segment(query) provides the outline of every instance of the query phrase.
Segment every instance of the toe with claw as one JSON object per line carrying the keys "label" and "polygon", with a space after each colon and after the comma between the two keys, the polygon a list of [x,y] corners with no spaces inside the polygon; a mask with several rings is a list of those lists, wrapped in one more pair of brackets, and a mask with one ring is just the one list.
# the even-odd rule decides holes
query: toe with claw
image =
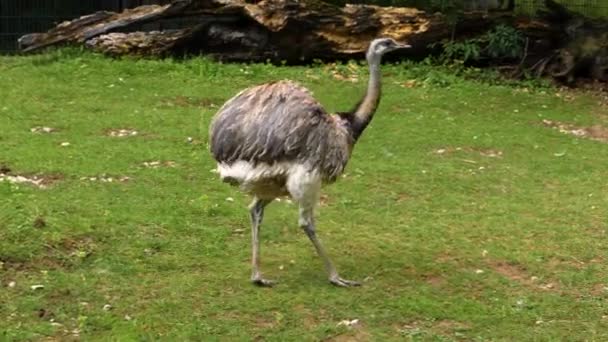
{"label": "toe with claw", "polygon": [[361,283],[356,281],[347,280],[337,276],[335,277],[330,278],[330,282],[334,285],[341,287],[350,287],[361,286]]}
{"label": "toe with claw", "polygon": [[253,278],[252,280],[253,284],[262,287],[273,287],[276,283],[275,281],[262,278]]}

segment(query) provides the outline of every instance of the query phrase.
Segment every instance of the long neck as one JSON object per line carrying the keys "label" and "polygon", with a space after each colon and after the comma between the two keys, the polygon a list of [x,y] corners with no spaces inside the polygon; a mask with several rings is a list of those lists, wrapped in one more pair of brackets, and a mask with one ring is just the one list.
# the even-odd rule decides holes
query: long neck
{"label": "long neck", "polygon": [[371,121],[380,101],[381,91],[381,81],[380,60],[380,56],[368,56],[369,70],[370,74],[368,82],[368,86],[364,96],[354,111],[352,121],[353,135],[356,141]]}

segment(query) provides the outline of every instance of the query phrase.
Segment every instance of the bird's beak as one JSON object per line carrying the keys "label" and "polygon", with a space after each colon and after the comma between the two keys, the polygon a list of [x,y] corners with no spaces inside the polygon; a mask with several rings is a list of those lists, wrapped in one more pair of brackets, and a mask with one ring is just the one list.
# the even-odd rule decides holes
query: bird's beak
{"label": "bird's beak", "polygon": [[404,43],[399,43],[397,46],[398,49],[402,49],[411,48],[412,46],[408,44]]}

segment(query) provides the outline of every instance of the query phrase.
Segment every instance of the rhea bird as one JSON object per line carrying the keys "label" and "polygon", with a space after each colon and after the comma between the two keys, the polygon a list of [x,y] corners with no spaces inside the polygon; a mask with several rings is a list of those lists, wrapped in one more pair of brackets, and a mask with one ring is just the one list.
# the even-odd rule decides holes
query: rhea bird
{"label": "rhea bird", "polygon": [[307,235],[323,262],[331,283],[338,286],[357,286],[361,283],[341,278],[316,234],[313,212],[319,199],[321,187],[334,182],[343,173],[355,144],[372,119],[380,101],[381,91],[381,58],[387,52],[411,47],[389,38],[378,38],[370,43],[366,56],[369,67],[369,79],[366,93],[351,112],[329,114],[307,89],[296,83],[288,80],[273,82],[247,88],[226,102],[215,115],[210,126],[210,150],[218,165],[218,171],[222,180],[254,196],[249,208],[252,228],[252,267],[251,282],[261,286],[272,286],[274,281],[263,278],[260,269],[260,241],[259,234],[265,207],[275,199],[284,196],[290,196],[299,207],[299,225]]}

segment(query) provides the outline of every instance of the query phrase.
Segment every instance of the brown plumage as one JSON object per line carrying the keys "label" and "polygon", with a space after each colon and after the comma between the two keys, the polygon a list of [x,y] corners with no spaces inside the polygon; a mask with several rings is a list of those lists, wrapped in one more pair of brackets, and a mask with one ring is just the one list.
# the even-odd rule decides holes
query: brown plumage
{"label": "brown plumage", "polygon": [[370,45],[367,55],[370,71],[370,77],[366,94],[352,112],[329,115],[307,89],[291,81],[280,81],[252,87],[244,90],[225,103],[215,116],[210,127],[210,147],[212,155],[217,162],[220,176],[225,182],[235,185],[254,196],[250,211],[252,223],[252,281],[259,285],[272,285],[271,281],[262,278],[259,268],[259,230],[265,206],[278,196],[289,195],[298,203],[300,210],[299,222],[323,260],[332,283],[341,286],[353,286],[359,283],[340,278],[336,270],[316,236],[314,224],[313,209],[318,200],[321,184],[334,182],[344,170],[350,157],[353,146],[372,118],[380,100],[380,60],[383,53],[410,46],[399,44],[391,39],[376,39]]}

